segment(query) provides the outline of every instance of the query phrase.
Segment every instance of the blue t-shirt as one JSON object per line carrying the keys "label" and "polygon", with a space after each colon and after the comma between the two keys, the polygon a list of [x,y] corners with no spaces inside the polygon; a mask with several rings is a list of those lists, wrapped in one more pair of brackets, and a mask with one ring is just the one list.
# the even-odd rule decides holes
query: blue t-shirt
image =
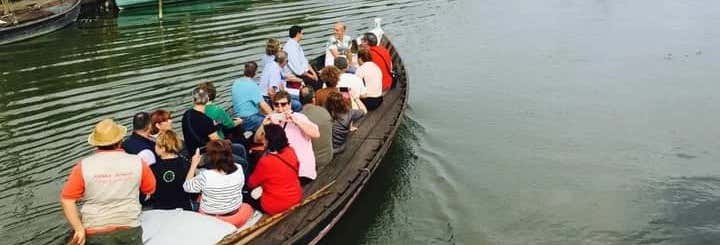
{"label": "blue t-shirt", "polygon": [[234,112],[237,117],[246,117],[255,114],[259,112],[259,104],[262,99],[262,93],[255,80],[245,77],[243,77],[233,82],[231,91],[233,108]]}

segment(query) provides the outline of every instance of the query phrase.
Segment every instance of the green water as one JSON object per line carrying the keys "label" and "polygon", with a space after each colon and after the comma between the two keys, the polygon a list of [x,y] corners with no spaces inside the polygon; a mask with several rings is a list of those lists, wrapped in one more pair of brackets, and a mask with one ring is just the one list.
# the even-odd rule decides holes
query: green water
{"label": "green water", "polygon": [[374,17],[383,17],[386,29],[403,58],[410,77],[410,107],[396,141],[364,193],[324,242],[328,244],[713,244],[720,240],[720,157],[717,153],[720,113],[718,46],[720,35],[720,2],[703,0],[689,2],[639,0],[547,1],[496,0],[412,1],[196,1],[166,6],[164,21],[158,21],[152,8],[122,11],[117,19],[85,19],[65,29],[30,41],[0,47],[0,239],[3,244],[58,244],[68,228],[57,203],[60,188],[73,164],[91,151],[85,140],[94,123],[104,117],[115,117],[127,126],[132,113],[164,108],[179,116],[189,105],[189,91],[198,81],[213,80],[220,88],[220,104],[229,105],[228,85],[239,76],[243,62],[260,59],[265,38],[284,38],[288,26],[298,23],[306,27],[305,53],[312,57],[320,53],[335,21],[346,20],[353,36],[368,29]]}

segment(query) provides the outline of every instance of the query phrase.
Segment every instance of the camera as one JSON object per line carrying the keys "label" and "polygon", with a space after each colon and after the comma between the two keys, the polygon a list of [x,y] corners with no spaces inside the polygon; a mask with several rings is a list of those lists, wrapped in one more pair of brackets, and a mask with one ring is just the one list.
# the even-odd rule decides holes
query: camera
{"label": "camera", "polygon": [[270,115],[270,119],[273,121],[278,122],[282,121],[286,119],[285,115],[280,113],[273,113],[271,114]]}

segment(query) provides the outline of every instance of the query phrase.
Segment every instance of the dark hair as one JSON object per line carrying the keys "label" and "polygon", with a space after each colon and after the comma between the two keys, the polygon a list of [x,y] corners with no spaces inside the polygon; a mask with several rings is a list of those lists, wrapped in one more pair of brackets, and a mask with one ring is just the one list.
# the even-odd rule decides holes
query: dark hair
{"label": "dark hair", "polygon": [[284,130],[280,125],[274,124],[269,124],[264,126],[265,138],[267,142],[267,149],[272,152],[276,152],[283,149],[289,145],[288,140],[286,134]]}
{"label": "dark hair", "polygon": [[266,44],[266,46],[265,51],[267,55],[275,55],[280,49],[280,41],[277,41],[279,40],[273,38],[269,38]]}
{"label": "dark hair", "polygon": [[294,38],[304,29],[300,26],[295,25],[291,27],[290,26],[289,33],[289,37],[292,38]]}
{"label": "dark hair", "polygon": [[147,112],[140,112],[136,114],[135,114],[133,118],[133,130],[144,130],[148,128],[149,127],[151,123],[150,116]]}
{"label": "dark hair", "polygon": [[244,68],[244,76],[252,78],[253,77],[255,77],[257,69],[257,63],[253,61],[248,61],[250,62],[245,63]]}
{"label": "dark hair", "polygon": [[314,103],[313,102],[313,100],[315,96],[315,92],[313,88],[308,86],[304,86],[300,91],[300,98],[302,105]]}
{"label": "dark hair", "polygon": [[210,101],[214,101],[214,100],[216,97],[216,89],[212,82],[203,82],[199,84],[198,83],[198,88],[203,89],[207,92],[209,100]]}
{"label": "dark hair", "polygon": [[351,44],[350,49],[352,53],[357,53],[358,51],[358,45],[357,40],[353,39],[351,42]]}
{"label": "dark hair", "polygon": [[336,91],[331,91],[328,95],[324,106],[328,111],[332,117],[332,118],[336,120],[340,120],[342,115],[349,113],[349,107],[345,100],[340,92]]}
{"label": "dark hair", "polygon": [[339,77],[341,73],[339,69],[334,66],[327,66],[320,70],[319,79],[324,82],[327,86],[328,87],[332,88],[336,87],[339,81]]}
{"label": "dark hair", "polygon": [[226,140],[212,140],[206,144],[206,155],[208,160],[206,165],[208,169],[216,169],[221,170],[227,174],[231,174],[237,170],[237,166],[235,165],[230,142]]}
{"label": "dark hair", "polygon": [[291,98],[288,92],[283,90],[282,90],[278,92],[273,96],[272,101],[274,102],[276,101],[284,98],[288,100],[288,102],[291,102]]}
{"label": "dark hair", "polygon": [[171,115],[169,111],[161,109],[158,109],[152,113],[150,117],[151,125],[151,129],[150,133],[152,134],[156,134],[160,131],[159,130],[156,126],[157,123],[161,123],[166,121],[170,119]]}
{"label": "dark hair", "polygon": [[369,46],[377,46],[378,42],[376,35],[370,32],[366,32],[368,33],[364,33],[362,39],[363,40],[367,41]]}
{"label": "dark hair", "polygon": [[123,141],[122,140],[113,144],[104,146],[96,146],[97,149],[102,151],[115,150],[121,147],[121,145]]}
{"label": "dark hair", "polygon": [[336,57],[334,60],[334,64],[338,69],[342,70],[347,68],[348,66],[348,60],[344,57]]}
{"label": "dark hair", "polygon": [[206,89],[204,88],[200,88],[199,86],[192,90],[192,98],[193,104],[202,105],[204,105],[208,103],[209,99],[208,93]]}
{"label": "dark hair", "polygon": [[369,50],[367,49],[360,49],[358,53],[358,59],[364,62],[372,61],[372,57]]}

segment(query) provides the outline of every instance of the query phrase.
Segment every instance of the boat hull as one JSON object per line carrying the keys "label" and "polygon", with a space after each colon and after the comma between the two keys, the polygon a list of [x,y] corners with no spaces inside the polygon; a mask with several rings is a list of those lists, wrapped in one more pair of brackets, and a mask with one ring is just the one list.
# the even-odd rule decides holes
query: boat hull
{"label": "boat hull", "polygon": [[49,33],[60,29],[76,21],[80,12],[81,1],[77,0],[66,10],[60,13],[44,18],[4,28],[0,28],[0,45],[16,42],[28,39]]}

